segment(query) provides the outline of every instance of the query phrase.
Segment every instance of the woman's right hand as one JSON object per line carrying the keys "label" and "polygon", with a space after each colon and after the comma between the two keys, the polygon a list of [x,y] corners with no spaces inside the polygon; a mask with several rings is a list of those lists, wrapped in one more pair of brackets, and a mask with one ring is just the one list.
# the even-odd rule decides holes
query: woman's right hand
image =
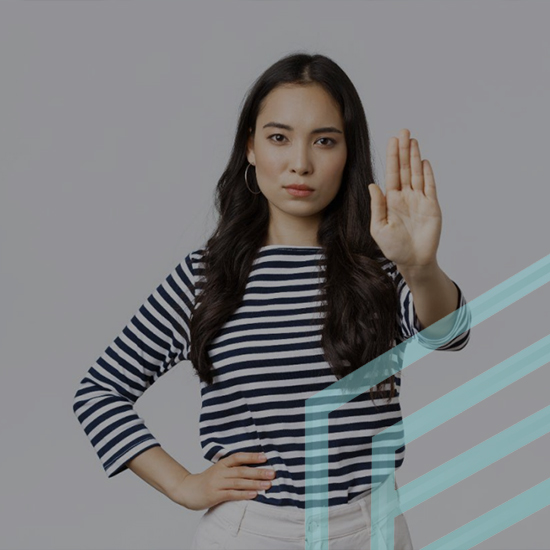
{"label": "woman's right hand", "polygon": [[[247,500],[255,498],[258,490],[267,490],[271,485],[270,480],[274,478],[274,469],[244,467],[240,464],[261,463],[266,461],[257,453],[238,452],[221,459],[203,472],[198,474],[188,474],[174,490],[170,498],[175,502],[191,510],[203,510],[225,501],[234,500]],[[259,484],[263,481],[267,481],[268,485],[264,487]]]}

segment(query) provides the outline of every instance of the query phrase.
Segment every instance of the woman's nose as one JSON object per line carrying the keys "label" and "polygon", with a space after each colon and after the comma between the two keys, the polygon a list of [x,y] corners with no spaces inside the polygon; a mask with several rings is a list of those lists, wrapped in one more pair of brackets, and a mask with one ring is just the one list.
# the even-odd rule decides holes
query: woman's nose
{"label": "woman's nose", "polygon": [[298,147],[292,152],[292,156],[290,161],[291,167],[296,173],[300,174],[307,173],[310,169],[310,161],[308,152],[306,147]]}

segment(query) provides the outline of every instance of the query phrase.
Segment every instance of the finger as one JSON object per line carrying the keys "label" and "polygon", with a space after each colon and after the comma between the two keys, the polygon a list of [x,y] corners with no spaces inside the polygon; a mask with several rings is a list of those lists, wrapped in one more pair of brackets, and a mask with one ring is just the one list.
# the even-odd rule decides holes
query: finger
{"label": "finger", "polygon": [[418,142],[415,138],[411,138],[411,162],[412,178],[411,176],[412,188],[415,190],[424,191],[424,182],[423,169]]}
{"label": "finger", "polygon": [[239,453],[234,453],[228,457],[224,457],[222,460],[226,459],[229,466],[237,465],[243,463],[252,463],[265,462],[265,459],[261,458],[260,453],[256,453],[238,452]]}
{"label": "finger", "polygon": [[275,476],[275,472],[274,468],[265,468],[235,467],[231,467],[224,471],[225,477],[229,477],[253,479],[267,479],[272,480]]}
{"label": "finger", "polygon": [[424,194],[428,197],[437,200],[437,195],[435,181],[433,171],[430,162],[426,159],[422,161],[423,167],[424,181],[425,179]]}
{"label": "finger", "polygon": [[399,163],[400,169],[401,189],[411,188],[411,179],[410,156],[410,133],[408,129],[403,129],[400,131],[399,142]]}
{"label": "finger", "polygon": [[272,484],[272,480],[267,478],[253,477],[250,478],[242,476],[234,476],[235,472],[231,472],[236,468],[231,468],[229,474],[224,476],[222,490],[261,491],[271,488]]}
{"label": "finger", "polygon": [[250,475],[247,473],[242,473],[238,476],[235,468],[230,468],[226,475],[223,478],[224,488],[229,489],[241,489],[262,490],[272,486],[272,478],[270,478],[266,475]]}
{"label": "finger", "polygon": [[391,137],[388,143],[386,161],[386,193],[391,190],[400,190],[399,157],[399,143],[397,138]]}
{"label": "finger", "polygon": [[372,182],[368,187],[371,199],[371,221],[370,226],[371,232],[376,227],[387,223],[386,217],[387,215],[387,208],[384,194],[380,188]]}

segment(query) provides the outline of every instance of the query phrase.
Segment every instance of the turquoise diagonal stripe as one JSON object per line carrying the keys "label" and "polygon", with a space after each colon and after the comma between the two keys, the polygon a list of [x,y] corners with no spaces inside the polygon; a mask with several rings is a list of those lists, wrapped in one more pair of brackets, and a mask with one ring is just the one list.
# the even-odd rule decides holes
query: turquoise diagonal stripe
{"label": "turquoise diagonal stripe", "polygon": [[[402,369],[435,350],[429,347],[431,330],[440,328],[437,324],[452,321],[453,327],[447,339],[449,341],[546,283],[550,280],[550,254],[452,313],[442,320],[373,360],[306,401],[306,526],[312,517],[318,520],[316,529],[306,539],[306,549],[327,550],[328,526],[328,416],[330,412]],[[411,441],[444,422],[440,416],[434,424],[426,413],[417,415],[415,423],[407,422],[407,429],[416,435],[406,439]],[[435,404],[445,410],[454,403],[454,414],[448,412],[446,420],[461,412],[455,392],[462,388],[457,388]],[[489,380],[489,385],[479,389],[477,402],[499,390],[490,385],[497,383],[498,378]],[[545,338],[526,349],[525,353],[537,353],[537,343],[541,349],[547,344]],[[375,505],[377,491],[373,491],[373,514],[376,514],[380,501]],[[380,450],[373,440],[373,455],[380,455]],[[504,367],[505,361],[499,365],[501,372],[511,367],[511,363]],[[391,495],[378,495],[388,501],[393,501]],[[399,490],[399,495],[406,495],[406,485]],[[508,379],[508,384],[513,382],[513,376]],[[404,363],[401,359],[405,354],[407,359]],[[425,427],[425,420],[431,427]],[[387,430],[395,429],[394,425]],[[439,338],[438,346],[442,344]]]}
{"label": "turquoise diagonal stripe", "polygon": [[539,511],[550,504],[550,477],[544,481],[523,492],[441,538],[426,546],[422,550],[467,550],[495,535],[516,523]]}

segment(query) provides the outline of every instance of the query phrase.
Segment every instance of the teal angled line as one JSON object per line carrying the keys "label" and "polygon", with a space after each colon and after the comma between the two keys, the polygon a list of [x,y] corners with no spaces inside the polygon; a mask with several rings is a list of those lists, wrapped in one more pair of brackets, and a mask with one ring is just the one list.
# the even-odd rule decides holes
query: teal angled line
{"label": "teal angled line", "polygon": [[426,546],[421,550],[467,550],[520,521],[539,511],[550,504],[550,477],[544,481],[512,498],[475,519],[467,523],[441,538]]}
{"label": "teal angled line", "polygon": [[[402,512],[412,508],[529,443],[550,431],[550,405],[486,440],[467,451],[403,486],[399,490]],[[485,397],[481,387],[487,382],[483,381],[491,371],[502,373],[503,379],[492,382],[497,389],[490,388],[489,396],[508,386],[544,365],[550,361],[550,334],[520,352],[461,386],[445,397],[450,410],[442,413],[439,418],[428,418],[424,413],[425,409],[431,410],[433,415],[437,415],[443,404],[441,398],[406,418],[403,422],[406,442],[412,441],[465,410],[482,401]],[[466,388],[471,388],[472,395],[464,395]],[[507,370],[508,366],[517,367],[517,372]],[[426,426],[420,423],[426,421]]]}
{"label": "teal angled line", "polygon": [[[394,374],[463,334],[472,327],[485,320],[550,281],[550,254],[450,314],[436,323],[386,352],[315,395],[306,400],[306,437],[305,441],[306,461],[306,550],[328,550],[328,422],[330,413]],[[403,445],[403,431],[405,427],[415,436],[408,435],[407,441],[411,441],[435,427],[464,410],[454,392],[468,393],[460,387],[415,413],[415,424],[409,418],[387,428],[373,438],[373,455],[379,468],[376,478],[381,481],[388,475],[394,476],[395,463],[392,452]],[[476,387],[477,402],[498,391],[491,385],[500,384],[496,374],[510,376],[507,385],[513,381],[512,364],[508,360],[476,378],[485,377],[483,387]],[[373,491],[372,506],[373,526],[378,518],[378,514],[396,502],[396,492],[393,484],[387,483],[384,491]],[[546,344],[546,338],[524,350],[525,354],[536,353],[538,349]],[[399,488],[399,496],[411,498],[412,491],[409,485]],[[444,326],[453,326],[445,338],[433,338],[433,334],[441,333]],[[397,441],[387,437],[394,432],[398,434]],[[432,416],[424,411],[431,406]],[[473,406],[474,398],[470,398],[469,406]],[[384,441],[389,439],[390,443],[384,447]],[[393,523],[389,522],[392,526],[391,535],[393,540]],[[308,527],[313,520],[312,528],[308,531]],[[434,416],[438,409],[440,416]],[[373,529],[373,539],[377,536]],[[384,456],[387,464],[384,469]]]}
{"label": "teal angled line", "polygon": [[[388,486],[388,491],[373,492],[372,505],[372,524],[374,525],[382,518],[389,516],[392,521],[387,521],[382,535],[388,547],[393,548],[393,519],[398,515],[429,499],[544,435],[550,432],[550,405],[448,461],[399,489],[399,503],[392,485]],[[445,543],[453,544],[448,547],[456,550],[463,542],[463,531],[457,530],[445,537]],[[379,542],[371,539],[371,547],[376,549]],[[372,538],[377,539],[379,533],[373,532]],[[388,505],[387,500],[391,498],[396,499]],[[475,545],[486,539],[476,539]],[[546,362],[550,360],[550,352],[545,358]],[[497,531],[487,535],[487,538],[494,535]]]}

